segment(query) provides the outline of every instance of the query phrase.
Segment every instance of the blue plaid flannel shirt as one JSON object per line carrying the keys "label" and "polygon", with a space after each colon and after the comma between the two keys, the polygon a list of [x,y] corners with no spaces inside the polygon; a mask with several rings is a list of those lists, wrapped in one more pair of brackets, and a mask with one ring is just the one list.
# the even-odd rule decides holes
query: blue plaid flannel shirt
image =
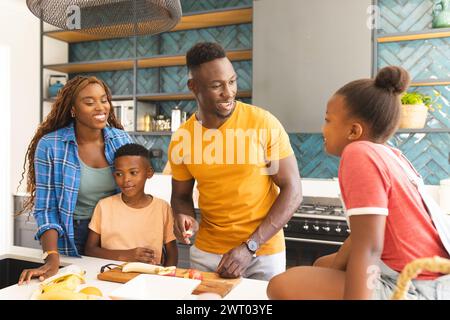
{"label": "blue plaid flannel shirt", "polygon": [[[74,126],[73,122],[67,126],[45,135],[39,141],[36,149],[34,162],[36,181],[36,195],[33,213],[38,225],[36,239],[40,239],[43,233],[51,228],[58,231],[58,249],[61,254],[72,256],[80,256],[77,251],[74,240],[73,215],[76,205],[80,181],[80,167],[78,155],[78,147],[76,141]],[[105,156],[112,170],[115,151],[124,144],[132,143],[130,136],[125,131],[110,127],[106,127],[103,131],[105,146]],[[116,192],[121,191],[117,188]]]}

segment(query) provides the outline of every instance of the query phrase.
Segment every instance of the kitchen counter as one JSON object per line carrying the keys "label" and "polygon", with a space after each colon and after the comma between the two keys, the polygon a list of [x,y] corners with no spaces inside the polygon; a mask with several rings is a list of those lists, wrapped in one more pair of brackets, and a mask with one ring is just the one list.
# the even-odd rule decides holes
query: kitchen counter
{"label": "kitchen counter", "polygon": [[[111,263],[121,264],[124,262],[108,260],[84,256],[80,258],[61,256],[61,265],[65,267],[72,264],[77,265],[86,271],[86,284],[97,287],[102,291],[105,297],[111,292],[123,284],[97,280],[97,274],[99,273],[101,266]],[[247,279],[242,280],[223,300],[267,300],[266,290],[268,282],[259,280]],[[28,300],[39,285],[38,279],[33,279],[30,283],[19,286],[15,285],[0,290],[0,300]],[[1,255],[0,259],[7,258],[11,258],[24,260],[41,263],[41,250],[18,247],[13,247],[8,254]],[[189,298],[196,299],[196,295],[191,295]]]}

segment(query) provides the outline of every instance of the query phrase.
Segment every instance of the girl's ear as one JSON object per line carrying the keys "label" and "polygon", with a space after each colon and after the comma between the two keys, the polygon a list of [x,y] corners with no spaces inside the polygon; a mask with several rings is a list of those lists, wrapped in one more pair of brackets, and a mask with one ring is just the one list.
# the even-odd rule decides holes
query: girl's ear
{"label": "girl's ear", "polygon": [[348,140],[353,141],[357,140],[363,135],[364,129],[362,125],[360,123],[356,122],[352,124],[348,137]]}

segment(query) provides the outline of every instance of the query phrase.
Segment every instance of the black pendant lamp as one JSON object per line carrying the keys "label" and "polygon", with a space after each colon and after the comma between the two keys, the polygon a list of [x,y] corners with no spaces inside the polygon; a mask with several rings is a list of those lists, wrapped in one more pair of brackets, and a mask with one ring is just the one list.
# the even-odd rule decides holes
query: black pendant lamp
{"label": "black pendant lamp", "polygon": [[75,31],[110,37],[126,37],[136,35],[146,35],[155,34],[171,30],[180,20],[182,12],[180,0],[27,0],[27,5],[33,14],[45,22],[64,30]]}

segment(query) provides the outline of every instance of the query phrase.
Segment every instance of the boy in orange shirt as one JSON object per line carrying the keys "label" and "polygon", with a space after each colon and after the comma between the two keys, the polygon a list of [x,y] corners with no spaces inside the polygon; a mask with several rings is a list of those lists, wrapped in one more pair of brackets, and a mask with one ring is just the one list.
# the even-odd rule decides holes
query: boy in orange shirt
{"label": "boy in orange shirt", "polygon": [[[168,203],[161,199],[145,194],[144,189],[146,180],[152,177],[154,172],[149,160],[147,149],[139,144],[127,144],[118,149],[115,155],[115,169],[114,174],[115,180],[122,192],[113,196],[100,200],[95,209],[89,227],[89,233],[85,249],[86,255],[113,260],[143,262],[153,264],[162,264],[166,266],[176,266],[178,258],[175,236],[173,232],[173,219],[172,210]],[[164,258],[162,253],[163,247],[166,253]]]}

